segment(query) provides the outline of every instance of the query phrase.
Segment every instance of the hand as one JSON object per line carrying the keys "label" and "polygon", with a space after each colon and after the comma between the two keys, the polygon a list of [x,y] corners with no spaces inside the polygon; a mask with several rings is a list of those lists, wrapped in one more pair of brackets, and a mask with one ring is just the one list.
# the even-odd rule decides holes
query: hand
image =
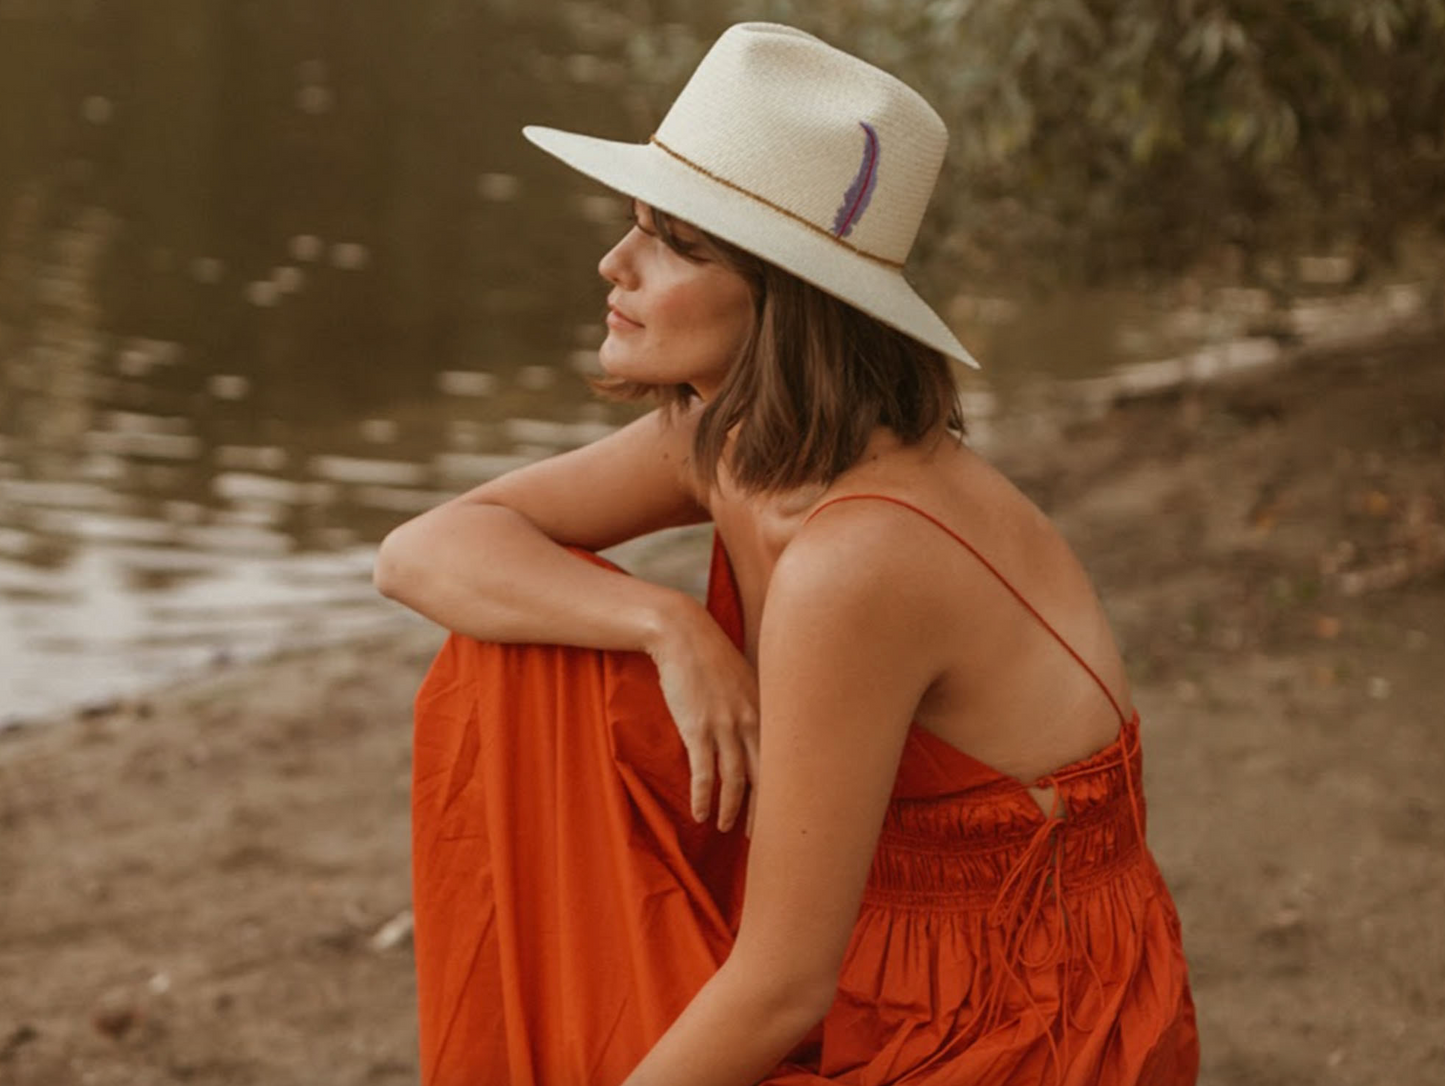
{"label": "hand", "polygon": [[[720,781],[717,828],[724,833],[734,826],[751,781],[755,798],[759,763],[758,679],[755,670],[706,611],[698,607],[686,620],[673,626],[650,653],[657,667],[663,696],[687,751],[691,776],[691,806],[694,819],[700,823],[709,817],[714,788]],[[746,832],[751,833],[753,803],[750,798]]]}

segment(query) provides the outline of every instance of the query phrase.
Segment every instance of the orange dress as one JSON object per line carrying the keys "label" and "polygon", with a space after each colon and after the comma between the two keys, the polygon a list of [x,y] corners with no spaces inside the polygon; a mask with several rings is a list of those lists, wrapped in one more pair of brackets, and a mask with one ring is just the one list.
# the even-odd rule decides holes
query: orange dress
{"label": "orange dress", "polygon": [[[647,657],[549,646],[485,644],[453,634],[438,655],[417,697],[413,796],[414,902],[423,1086],[610,1086],[622,1080],[726,957],[738,924],[747,845],[740,829],[725,835],[690,818],[688,765]],[[833,1007],[817,1028],[765,1081],[769,1086],[1038,1083],[1175,1086],[1196,1081],[1199,1046],[1176,912],[1144,840],[1138,720],[1121,715],[1121,729],[1111,745],[1034,783],[1056,796],[1051,813],[1043,813],[1026,788],[915,725],[910,732]],[[741,613],[726,556],[715,543],[708,604],[716,620],[741,644]],[[971,545],[926,513],[915,509],[951,535],[999,575]],[[1056,639],[1052,626],[1003,581]]]}

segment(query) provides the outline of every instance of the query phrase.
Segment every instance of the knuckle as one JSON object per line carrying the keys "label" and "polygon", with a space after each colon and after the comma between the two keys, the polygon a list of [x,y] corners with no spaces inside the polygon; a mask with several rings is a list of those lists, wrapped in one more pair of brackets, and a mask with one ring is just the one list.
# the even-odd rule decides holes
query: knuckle
{"label": "knuckle", "polygon": [[677,730],[684,740],[690,743],[696,741],[705,735],[705,730],[699,722],[691,718],[677,721]]}

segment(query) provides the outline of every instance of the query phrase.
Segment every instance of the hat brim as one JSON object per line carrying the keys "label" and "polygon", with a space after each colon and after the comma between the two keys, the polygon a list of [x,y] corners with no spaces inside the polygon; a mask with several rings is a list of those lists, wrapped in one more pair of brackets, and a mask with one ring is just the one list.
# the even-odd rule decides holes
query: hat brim
{"label": "hat brim", "polygon": [[654,145],[624,143],[538,126],[527,126],[522,132],[529,141],[573,168],[611,188],[638,199],[760,257],[913,338],[972,368],[980,366],[927,303],[918,296],[899,270],[850,250],[828,235],[743,192],[693,169]]}

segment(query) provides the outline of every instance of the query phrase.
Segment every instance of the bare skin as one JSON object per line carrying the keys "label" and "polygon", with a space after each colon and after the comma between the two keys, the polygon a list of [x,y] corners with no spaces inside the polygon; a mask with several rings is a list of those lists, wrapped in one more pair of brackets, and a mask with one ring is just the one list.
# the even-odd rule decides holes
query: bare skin
{"label": "bare skin", "polygon": [[[1047,519],[996,471],[945,433],[908,447],[887,431],[876,432],[863,458],[829,487],[769,496],[740,492],[723,472],[716,489],[701,488],[689,463],[696,410],[671,417],[655,412],[602,441],[499,478],[400,527],[383,544],[376,575],[381,590],[452,630],[487,640],[558,643],[649,652],[690,757],[695,816],[709,818],[716,780],[719,830],[732,829],[749,794],[754,807],[745,902],[738,937],[729,958],[627,1080],[626,1086],[743,1086],[766,1074],[828,1011],[908,732],[915,723],[989,765],[1027,782],[1106,746],[1120,728],[1114,709],[1087,675],[968,550],[916,514],[883,502],[843,502],[804,524],[821,502],[844,493],[884,493],[926,508],[988,556],[1098,672],[1127,712],[1129,699],[1118,654],[1088,579]],[[708,397],[747,330],[752,307],[730,270],[681,258],[650,233],[645,207],[636,226],[600,263],[615,311],[600,358],[609,372],[645,380],[687,381]],[[739,653],[700,606],[681,594],[580,562],[564,546],[599,549],[660,527],[713,520],[731,558],[746,621],[746,651]]]}

